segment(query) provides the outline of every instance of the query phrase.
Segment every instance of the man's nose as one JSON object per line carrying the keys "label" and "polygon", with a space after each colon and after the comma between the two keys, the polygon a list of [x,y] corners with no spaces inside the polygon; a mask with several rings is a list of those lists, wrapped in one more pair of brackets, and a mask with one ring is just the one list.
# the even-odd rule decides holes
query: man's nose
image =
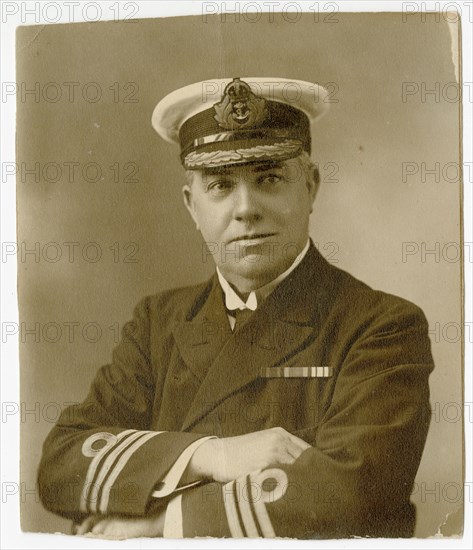
{"label": "man's nose", "polygon": [[253,222],[262,218],[262,210],[257,191],[252,185],[245,182],[239,182],[234,193],[234,218],[238,221],[247,222]]}

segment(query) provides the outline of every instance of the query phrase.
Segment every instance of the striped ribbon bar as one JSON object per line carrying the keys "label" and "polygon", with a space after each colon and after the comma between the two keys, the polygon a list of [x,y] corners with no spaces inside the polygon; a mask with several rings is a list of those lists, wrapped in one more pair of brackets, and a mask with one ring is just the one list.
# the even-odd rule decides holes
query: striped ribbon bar
{"label": "striped ribbon bar", "polygon": [[333,367],[325,366],[314,366],[310,367],[272,367],[262,369],[261,373],[261,377],[266,378],[325,378],[333,376]]}

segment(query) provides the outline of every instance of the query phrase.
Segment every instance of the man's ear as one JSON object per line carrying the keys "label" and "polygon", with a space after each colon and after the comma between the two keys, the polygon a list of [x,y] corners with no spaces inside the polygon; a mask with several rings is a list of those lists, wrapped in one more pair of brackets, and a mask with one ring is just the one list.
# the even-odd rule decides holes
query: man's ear
{"label": "man's ear", "polygon": [[314,167],[313,175],[314,177],[314,181],[317,187],[317,191],[320,183],[320,175],[318,167]]}
{"label": "man's ear", "polygon": [[191,188],[187,183],[182,187],[182,191],[184,203],[194,222],[198,231],[200,229],[198,223],[195,211]]}
{"label": "man's ear", "polygon": [[312,211],[312,206],[315,201],[319,188],[320,184],[320,175],[319,171],[317,167],[314,167],[313,170],[312,176],[307,183],[309,188],[309,192],[311,203],[311,213]]}

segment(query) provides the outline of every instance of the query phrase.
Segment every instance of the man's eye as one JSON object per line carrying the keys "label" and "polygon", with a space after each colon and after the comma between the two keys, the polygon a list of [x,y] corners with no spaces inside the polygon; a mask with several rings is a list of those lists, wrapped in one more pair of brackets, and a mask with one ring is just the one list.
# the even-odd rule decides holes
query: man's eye
{"label": "man's eye", "polygon": [[225,191],[231,189],[232,186],[232,182],[228,180],[217,180],[209,183],[208,187],[207,185],[207,190],[213,192],[220,192]]}
{"label": "man's eye", "polygon": [[279,183],[283,179],[282,175],[278,174],[267,174],[261,178],[260,183],[272,185]]}

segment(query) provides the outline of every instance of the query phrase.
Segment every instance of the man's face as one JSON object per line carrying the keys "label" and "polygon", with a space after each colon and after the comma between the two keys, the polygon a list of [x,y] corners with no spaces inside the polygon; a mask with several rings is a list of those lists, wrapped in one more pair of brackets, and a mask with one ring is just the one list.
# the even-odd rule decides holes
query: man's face
{"label": "man's face", "polygon": [[300,158],[277,162],[264,162],[230,166],[195,171],[192,183],[183,187],[185,203],[204,239],[211,255],[225,278],[243,292],[267,283],[290,266],[307,241],[309,218],[316,192],[316,184],[305,168]]}

